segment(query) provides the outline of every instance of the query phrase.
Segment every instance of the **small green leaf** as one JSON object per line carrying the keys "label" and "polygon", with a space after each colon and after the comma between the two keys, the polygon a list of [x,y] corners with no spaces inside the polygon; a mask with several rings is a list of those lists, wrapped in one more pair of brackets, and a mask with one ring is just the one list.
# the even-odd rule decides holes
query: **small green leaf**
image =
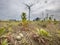
{"label": "small green leaf", "polygon": [[5,30],[4,28],[0,28],[0,36],[4,34]]}
{"label": "small green leaf", "polygon": [[7,40],[8,39],[6,39],[2,41],[2,45],[8,45]]}
{"label": "small green leaf", "polygon": [[41,28],[40,31],[38,28],[37,30],[39,35],[45,36],[49,36],[50,35],[49,32],[48,32],[45,30]]}

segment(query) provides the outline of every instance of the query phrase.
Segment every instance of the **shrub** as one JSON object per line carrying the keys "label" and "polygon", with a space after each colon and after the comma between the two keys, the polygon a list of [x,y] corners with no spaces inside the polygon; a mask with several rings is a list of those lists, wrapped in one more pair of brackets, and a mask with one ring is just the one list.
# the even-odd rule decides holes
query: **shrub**
{"label": "shrub", "polygon": [[21,18],[22,18],[22,22],[25,22],[26,20],[26,13],[23,12]]}
{"label": "shrub", "polygon": [[23,12],[21,16],[22,20],[22,24],[25,26],[27,23],[26,13]]}
{"label": "shrub", "polygon": [[36,21],[40,21],[40,18],[38,17],[34,20]]}
{"label": "shrub", "polygon": [[49,16],[49,20],[52,20],[51,16],[50,18]]}
{"label": "shrub", "polygon": [[54,24],[57,24],[57,22],[55,18],[54,20]]}

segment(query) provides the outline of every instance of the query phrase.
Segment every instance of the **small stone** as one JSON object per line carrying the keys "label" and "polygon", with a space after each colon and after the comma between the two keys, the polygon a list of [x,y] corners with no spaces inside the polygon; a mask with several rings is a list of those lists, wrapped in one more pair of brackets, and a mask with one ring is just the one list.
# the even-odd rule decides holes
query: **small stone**
{"label": "small stone", "polygon": [[21,36],[18,36],[15,38],[20,39],[21,39]]}
{"label": "small stone", "polygon": [[21,36],[16,36],[16,40],[19,41],[21,40]]}
{"label": "small stone", "polygon": [[21,33],[18,34],[22,37],[23,37],[23,34]]}

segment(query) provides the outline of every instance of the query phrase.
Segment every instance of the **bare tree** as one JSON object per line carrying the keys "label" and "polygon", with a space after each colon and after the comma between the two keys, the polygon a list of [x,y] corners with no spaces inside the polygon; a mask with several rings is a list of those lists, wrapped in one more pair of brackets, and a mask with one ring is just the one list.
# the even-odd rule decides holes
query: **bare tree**
{"label": "bare tree", "polygon": [[30,21],[30,16],[31,8],[34,4],[29,5],[27,4],[24,5],[27,6],[29,11],[29,19]]}

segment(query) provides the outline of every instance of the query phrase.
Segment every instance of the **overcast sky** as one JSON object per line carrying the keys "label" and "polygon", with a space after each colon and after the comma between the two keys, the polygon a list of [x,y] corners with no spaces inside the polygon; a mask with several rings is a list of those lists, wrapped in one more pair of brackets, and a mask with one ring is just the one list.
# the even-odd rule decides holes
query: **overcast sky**
{"label": "overcast sky", "polygon": [[[54,19],[55,18],[58,20],[60,20],[60,0],[4,0],[0,0],[0,19],[6,20],[7,18],[7,20],[10,19],[15,19],[20,20],[21,18],[21,16],[22,12],[26,12],[27,14],[27,19],[28,17],[28,8],[23,4],[28,4],[29,5],[34,4],[31,8],[31,19],[33,19],[37,17],[43,18],[42,17],[42,11],[44,14],[44,18],[48,12],[49,15],[54,15]],[[45,2],[47,1],[47,3]]]}

